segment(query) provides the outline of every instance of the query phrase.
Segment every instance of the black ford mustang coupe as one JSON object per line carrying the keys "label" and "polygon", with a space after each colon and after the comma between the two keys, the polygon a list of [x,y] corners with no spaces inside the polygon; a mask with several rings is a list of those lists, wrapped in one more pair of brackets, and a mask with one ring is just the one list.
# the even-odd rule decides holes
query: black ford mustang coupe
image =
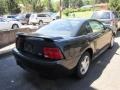
{"label": "black ford mustang coupe", "polygon": [[114,41],[114,37],[112,31],[100,22],[96,20],[88,19],[89,20],[81,19],[60,19],[55,21],[54,21],[47,25],[41,28],[37,31],[33,33],[29,34],[25,33],[21,33],[17,34],[16,43],[16,47],[17,48],[13,49],[13,53],[16,59],[17,64],[21,66],[23,68],[27,70],[32,70],[37,71],[41,73],[45,73],[49,75],[52,74],[55,76],[58,75],[62,75],[66,73],[71,73],[71,71],[75,73],[78,78],[80,78],[84,77],[87,73],[89,69],[91,61],[93,60],[108,48],[109,48],[113,47]]}

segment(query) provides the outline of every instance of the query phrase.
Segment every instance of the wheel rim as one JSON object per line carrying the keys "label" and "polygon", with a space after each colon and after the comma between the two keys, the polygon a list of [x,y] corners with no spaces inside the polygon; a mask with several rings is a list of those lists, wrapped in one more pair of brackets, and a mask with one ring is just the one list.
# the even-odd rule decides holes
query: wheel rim
{"label": "wheel rim", "polygon": [[82,75],[86,74],[86,73],[88,70],[90,62],[90,60],[89,56],[85,56],[83,60],[82,59],[81,64],[80,71]]}
{"label": "wheel rim", "polygon": [[44,24],[40,21],[39,24],[40,25]]}

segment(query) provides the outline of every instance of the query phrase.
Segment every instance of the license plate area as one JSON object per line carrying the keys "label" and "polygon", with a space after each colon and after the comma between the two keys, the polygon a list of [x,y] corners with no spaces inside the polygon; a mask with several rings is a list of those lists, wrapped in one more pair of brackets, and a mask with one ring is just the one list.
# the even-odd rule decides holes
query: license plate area
{"label": "license plate area", "polygon": [[33,45],[30,43],[24,43],[24,51],[31,53],[33,52]]}

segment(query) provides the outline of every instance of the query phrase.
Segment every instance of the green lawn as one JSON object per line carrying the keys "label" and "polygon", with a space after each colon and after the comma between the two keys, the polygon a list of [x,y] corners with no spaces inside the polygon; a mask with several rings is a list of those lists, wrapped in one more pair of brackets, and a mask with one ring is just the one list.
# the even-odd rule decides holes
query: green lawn
{"label": "green lawn", "polygon": [[[84,12],[74,12],[75,16],[75,18],[90,18],[93,12],[91,11],[86,11]],[[72,14],[74,13],[70,13],[69,16],[65,16],[63,13],[62,18],[73,18]]]}

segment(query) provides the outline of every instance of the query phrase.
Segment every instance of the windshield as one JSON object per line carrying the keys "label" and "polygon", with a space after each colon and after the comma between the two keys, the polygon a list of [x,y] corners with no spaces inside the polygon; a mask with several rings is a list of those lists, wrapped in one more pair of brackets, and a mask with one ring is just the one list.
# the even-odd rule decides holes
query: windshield
{"label": "windshield", "polygon": [[97,12],[93,13],[93,14],[92,18],[95,19],[110,19],[110,12]]}
{"label": "windshield", "polygon": [[50,24],[43,27],[37,31],[37,33],[45,35],[54,36],[74,36],[74,35],[78,30],[80,26],[80,21],[76,20],[57,20],[50,23]]}
{"label": "windshield", "polygon": [[24,19],[24,15],[19,15],[14,18],[18,19]]}

